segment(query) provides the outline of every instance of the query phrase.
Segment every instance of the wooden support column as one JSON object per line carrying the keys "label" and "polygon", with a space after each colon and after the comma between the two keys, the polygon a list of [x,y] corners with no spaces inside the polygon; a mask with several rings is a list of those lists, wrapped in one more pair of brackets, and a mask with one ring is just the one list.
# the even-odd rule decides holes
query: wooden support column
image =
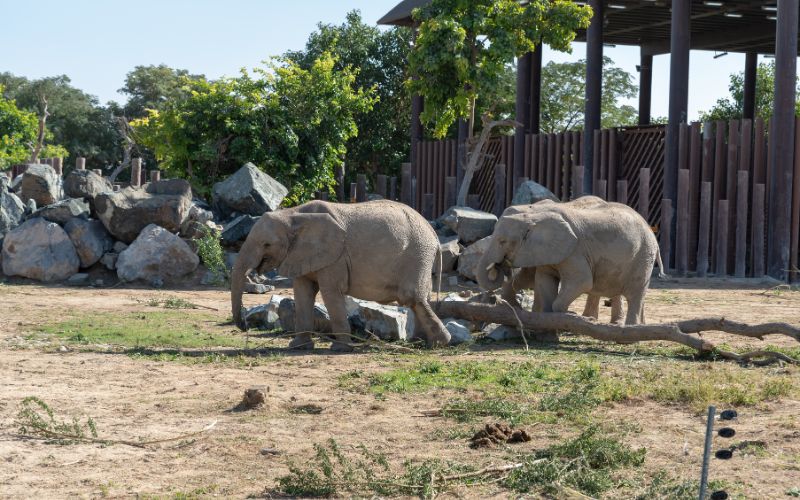
{"label": "wooden support column", "polygon": [[520,125],[515,128],[514,143],[514,154],[513,171],[512,173],[515,187],[519,178],[524,176],[524,152],[526,135],[530,129],[530,109],[531,89],[530,80],[531,74],[530,70],[532,58],[532,53],[527,53],[517,59],[516,94],[515,119]]}
{"label": "wooden support column", "polygon": [[139,187],[141,184],[141,180],[142,162],[141,158],[134,158],[131,162],[131,176],[130,185],[133,187]]}
{"label": "wooden support column", "polygon": [[767,272],[770,276],[782,280],[787,278],[790,261],[790,231],[793,176],[795,87],[796,83],[796,67],[798,32],[798,0],[777,0],[777,17],[775,71],[775,86],[773,116],[775,125],[769,129],[769,143],[772,153],[769,167],[770,173],[768,242],[769,240]]}
{"label": "wooden support column", "polygon": [[753,120],[755,117],[755,102],[757,67],[757,58],[758,54],[754,52],[747,52],[745,61],[744,80],[743,105],[742,115],[743,119],[748,119]]}
{"label": "wooden support column", "polygon": [[530,98],[529,102],[530,108],[529,114],[530,124],[528,128],[528,133],[540,134],[541,98],[542,62],[542,45],[538,44],[531,55],[530,74]]}
{"label": "wooden support column", "polygon": [[591,23],[586,32],[586,83],[584,137],[584,168],[585,166],[583,192],[588,193],[594,192],[593,181],[597,175],[593,171],[595,162],[594,153],[594,139],[595,131],[600,129],[601,123],[602,68],[603,52],[603,14],[604,4],[603,0],[590,0],[589,4],[593,12]]}
{"label": "wooden support column", "polygon": [[639,125],[648,125],[651,121],[652,83],[652,71],[653,55],[641,53],[640,57],[639,74],[639,114],[638,121]]}
{"label": "wooden support column", "polygon": [[[666,131],[663,198],[677,200],[677,180],[679,165],[679,145],[680,125],[687,122],[688,102],[691,0],[672,0],[670,52],[669,116]],[[674,245],[675,230],[670,232],[673,236],[671,245]],[[672,221],[674,229],[675,217]]]}

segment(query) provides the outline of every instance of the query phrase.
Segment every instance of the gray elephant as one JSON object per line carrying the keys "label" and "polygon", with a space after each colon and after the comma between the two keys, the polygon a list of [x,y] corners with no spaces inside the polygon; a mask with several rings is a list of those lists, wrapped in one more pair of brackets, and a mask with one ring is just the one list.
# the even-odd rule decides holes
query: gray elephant
{"label": "gray elephant", "polygon": [[[629,304],[625,324],[637,324],[644,321],[644,297],[649,284],[654,263],[657,259],[663,276],[663,268],[656,239],[646,221],[634,210],[623,204],[606,202],[596,197],[587,196],[567,203],[543,201],[533,205],[508,208],[496,225],[489,248],[478,265],[476,273],[480,286],[490,290],[501,288],[506,275],[511,276],[510,268],[520,268],[528,281],[533,275],[534,310],[545,312],[566,312],[570,304],[580,295],[586,293],[590,295],[584,315],[596,316],[600,296],[613,297],[619,305],[618,296],[623,296]],[[621,309],[612,312],[612,318],[621,316]]]}
{"label": "gray elephant", "polygon": [[234,321],[241,326],[242,294],[247,273],[254,269],[266,270],[277,267],[280,274],[292,278],[296,305],[296,335],[290,344],[291,348],[312,348],[313,308],[316,293],[320,292],[330,315],[332,331],[337,335],[331,347],[335,350],[349,350],[350,327],[345,304],[345,295],[385,303],[395,301],[412,309],[429,347],[448,344],[451,336],[432,309],[428,301],[432,282],[431,271],[438,249],[438,239],[430,224],[419,214],[403,204],[382,200],[355,204],[335,204],[316,200],[297,207],[264,214],[251,230],[242,247],[233,268],[231,282],[231,302]]}

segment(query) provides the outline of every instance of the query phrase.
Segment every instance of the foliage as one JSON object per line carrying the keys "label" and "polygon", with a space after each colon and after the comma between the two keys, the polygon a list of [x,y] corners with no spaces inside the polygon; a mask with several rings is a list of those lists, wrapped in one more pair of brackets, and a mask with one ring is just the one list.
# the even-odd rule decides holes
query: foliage
{"label": "foliage", "polygon": [[87,418],[86,423],[82,423],[75,417],[70,421],[57,420],[53,410],[44,401],[37,397],[29,396],[22,401],[16,420],[16,424],[21,435],[33,435],[50,439],[61,444],[68,444],[76,440],[82,440],[88,437],[97,438],[96,426],[92,418]]}
{"label": "foliage", "polygon": [[[582,129],[585,107],[585,87],[586,61],[583,59],[576,62],[557,63],[552,61],[542,67],[541,116],[540,125],[542,133],[556,133],[565,131]],[[630,74],[615,65],[611,58],[603,57],[603,72],[601,112],[601,128],[607,128],[635,124],[638,116],[637,109],[631,105],[619,104],[620,99],[636,97],[638,90]]]}
{"label": "foliage", "polygon": [[206,267],[213,275],[214,284],[222,286],[226,284],[229,277],[229,273],[226,264],[224,251],[221,245],[220,234],[219,230],[202,225],[203,236],[196,240],[198,255]]}
{"label": "foliage", "polygon": [[[709,111],[700,113],[700,121],[709,121],[738,119],[742,117],[744,97],[744,73],[740,72],[730,75],[729,87],[730,97],[718,99],[717,103]],[[755,102],[755,116],[767,121],[772,115],[773,111],[775,72],[775,60],[763,62],[758,65],[756,75]],[[800,115],[800,100],[795,103],[795,114]]]}
{"label": "foliage", "polygon": [[182,298],[173,296],[167,296],[165,297],[153,297],[144,302],[145,304],[151,307],[162,307],[166,309],[198,309],[197,305]]}
{"label": "foliage", "polygon": [[360,12],[355,10],[348,13],[345,22],[340,25],[319,24],[316,31],[309,36],[304,50],[286,52],[285,57],[307,70],[311,69],[316,61],[326,53],[332,54],[336,61],[333,69],[340,71],[350,68],[357,70],[352,89],[373,89],[376,100],[373,109],[355,113],[354,118],[360,134],[348,141],[344,161],[349,166],[348,177],[355,177],[355,169],[364,172],[397,173],[400,163],[407,158],[410,146],[410,139],[408,135],[410,100],[404,84],[411,34],[410,29],[399,27],[382,30],[363,22]]}
{"label": "foliage", "polygon": [[169,102],[182,100],[187,97],[187,89],[185,85],[186,80],[201,80],[205,79],[203,75],[191,75],[186,69],[175,69],[160,63],[161,65],[137,66],[131,71],[127,73],[123,87],[118,92],[128,95],[128,99],[121,111],[129,119],[146,117],[149,110],[159,110],[164,108]]}
{"label": "foliage", "polygon": [[524,4],[514,0],[433,0],[429,5],[415,10],[414,17],[419,24],[417,40],[409,57],[410,73],[415,76],[407,82],[411,92],[425,97],[425,106],[421,120],[432,127],[435,136],[442,137],[454,121],[460,118],[474,118],[475,99],[488,89],[496,86],[506,68],[516,57],[533,50],[539,41],[556,50],[568,52],[576,30],[588,26],[591,15],[591,9],[565,0],[533,0]]}
{"label": "foliage", "polygon": [[10,165],[24,162],[30,157],[31,145],[36,141],[37,129],[37,117],[32,113],[19,109],[14,101],[2,97],[3,88],[0,84],[0,169],[7,169]]}
{"label": "foliage", "polygon": [[307,201],[316,190],[330,190],[334,181],[334,169],[345,153],[347,141],[358,133],[353,116],[370,109],[374,102],[371,90],[353,89],[356,72],[349,68],[339,71],[334,70],[335,58],[325,53],[307,70],[288,60],[276,59],[265,68],[257,68],[252,75],[244,70],[238,78],[228,78],[215,81],[185,79],[188,95],[186,99],[168,102],[161,111],[149,109],[149,116],[132,122],[139,142],[154,151],[162,166],[173,175],[190,179],[202,190],[209,191],[212,184],[221,177],[232,173],[244,163],[250,160],[291,189],[286,202],[293,204]]}

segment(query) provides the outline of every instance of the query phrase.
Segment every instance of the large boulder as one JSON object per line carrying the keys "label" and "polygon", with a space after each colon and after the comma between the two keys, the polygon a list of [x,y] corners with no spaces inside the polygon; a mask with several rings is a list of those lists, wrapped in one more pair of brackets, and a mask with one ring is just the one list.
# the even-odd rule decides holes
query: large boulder
{"label": "large boulder", "polygon": [[284,186],[251,163],[247,163],[235,173],[223,181],[215,184],[212,191],[213,206],[215,210],[226,217],[236,212],[260,217],[263,213],[277,210],[284,198],[288,194],[288,190]]}
{"label": "large boulder", "polygon": [[287,298],[279,295],[273,295],[268,303],[260,305],[247,309],[244,315],[245,322],[248,328],[255,328],[268,330],[279,329],[281,328],[280,318],[278,313],[281,302]]}
{"label": "large boulder", "polygon": [[495,215],[485,212],[466,207],[451,207],[441,218],[442,223],[453,231],[458,235],[459,241],[467,245],[492,234],[495,225],[498,219]]}
{"label": "large boulder", "polygon": [[17,227],[23,220],[25,213],[25,206],[19,198],[14,194],[4,189],[0,189],[0,237]]}
{"label": "large boulder", "polygon": [[[278,311],[277,310],[281,329],[288,332],[295,332],[295,300],[290,298],[285,298],[279,302]],[[326,307],[322,304],[317,303],[314,307],[313,316],[313,331],[323,333],[331,333],[330,319]]]}
{"label": "large boulder", "polygon": [[487,251],[491,243],[492,237],[488,236],[465,248],[460,255],[458,261],[458,270],[459,274],[473,281],[477,280],[475,269],[484,253]]}
{"label": "large boulder", "polygon": [[414,337],[415,327],[414,313],[407,308],[379,304],[375,302],[366,301],[347,296],[345,302],[351,327],[354,331],[359,332],[371,333],[384,340],[408,340]]}
{"label": "large boulder", "polygon": [[224,244],[229,245],[245,239],[253,227],[260,217],[254,217],[250,215],[241,215],[224,225],[221,235],[221,239]]}
{"label": "large boulder", "polygon": [[141,232],[132,244],[119,254],[116,266],[118,277],[124,281],[143,280],[157,286],[163,284],[165,280],[186,275],[194,271],[199,263],[199,258],[191,249],[187,243],[177,236],[164,228],[154,224],[148,224]]}
{"label": "large boulder", "polygon": [[[461,252],[461,246],[459,245],[457,236],[444,237],[439,236],[441,261],[441,271],[444,273],[454,270],[456,263]],[[434,273],[438,272],[438,269],[434,269]]]}
{"label": "large boulder", "polygon": [[51,166],[42,164],[30,164],[22,175],[22,179],[19,186],[20,197],[23,202],[33,199],[39,207],[43,206],[50,205],[58,201],[61,197],[61,181],[59,177]]}
{"label": "large boulder", "polygon": [[88,203],[82,199],[78,198],[70,198],[72,199],[63,200],[47,206],[38,209],[29,217],[40,217],[46,220],[63,225],[67,223],[71,219],[79,217],[84,219],[88,219],[90,214],[90,208]]}
{"label": "large boulder", "polygon": [[80,262],[74,247],[67,234],[58,224],[47,221],[41,218],[34,218],[24,223],[8,233],[3,241],[2,260],[3,272],[7,275],[20,276],[47,282],[64,280],[78,272]]}
{"label": "large boulder", "polygon": [[547,188],[533,181],[527,181],[519,185],[513,198],[511,205],[523,205],[532,204],[544,200],[560,201],[559,199]]}
{"label": "large boulder", "polygon": [[63,226],[73,244],[81,263],[81,268],[86,268],[91,266],[98,262],[103,256],[113,248],[114,242],[101,222],[97,220],[88,220],[81,218],[72,218]]}
{"label": "large boulder", "polygon": [[126,243],[132,242],[146,226],[153,224],[160,226],[170,232],[177,233],[186,218],[192,203],[191,188],[187,181],[180,179],[173,179],[146,184],[143,188],[128,187],[118,192],[100,194],[94,199],[98,217],[113,236]]}
{"label": "large boulder", "polygon": [[90,170],[73,170],[64,178],[63,185],[65,195],[72,198],[81,198],[87,200],[92,204],[95,197],[100,194],[106,192],[113,192],[113,186],[109,180],[102,176]]}

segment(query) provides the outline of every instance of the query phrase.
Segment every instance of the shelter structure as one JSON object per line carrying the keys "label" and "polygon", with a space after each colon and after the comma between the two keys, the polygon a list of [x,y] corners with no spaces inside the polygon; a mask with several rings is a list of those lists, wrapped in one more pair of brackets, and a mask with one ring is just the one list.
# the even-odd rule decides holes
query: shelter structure
{"label": "shelter structure", "polygon": [[[800,187],[800,179],[793,179],[795,147],[795,120],[794,111],[798,45],[798,0],[588,0],[579,4],[589,4],[593,11],[591,25],[577,34],[577,41],[586,42],[586,96],[582,146],[583,174],[583,193],[592,193],[596,149],[593,139],[601,125],[602,64],[604,46],[628,45],[640,47],[639,82],[639,125],[651,123],[652,81],[653,56],[670,54],[669,110],[664,155],[663,199],[676,200],[678,194],[679,140],[681,125],[687,123],[689,87],[689,63],[691,50],[708,50],[745,53],[743,119],[754,118],[757,55],[773,55],[776,62],[774,109],[770,129],[767,199],[768,241],[767,274],[784,279],[789,271],[793,188]],[[518,58],[516,118],[522,125],[515,133],[513,179],[522,179],[525,133],[539,133],[542,52],[538,50]],[[413,26],[412,11],[427,4],[431,0],[403,0],[379,20],[379,24]],[[419,96],[413,98],[411,129],[412,159],[422,135],[419,116],[424,104]]]}

